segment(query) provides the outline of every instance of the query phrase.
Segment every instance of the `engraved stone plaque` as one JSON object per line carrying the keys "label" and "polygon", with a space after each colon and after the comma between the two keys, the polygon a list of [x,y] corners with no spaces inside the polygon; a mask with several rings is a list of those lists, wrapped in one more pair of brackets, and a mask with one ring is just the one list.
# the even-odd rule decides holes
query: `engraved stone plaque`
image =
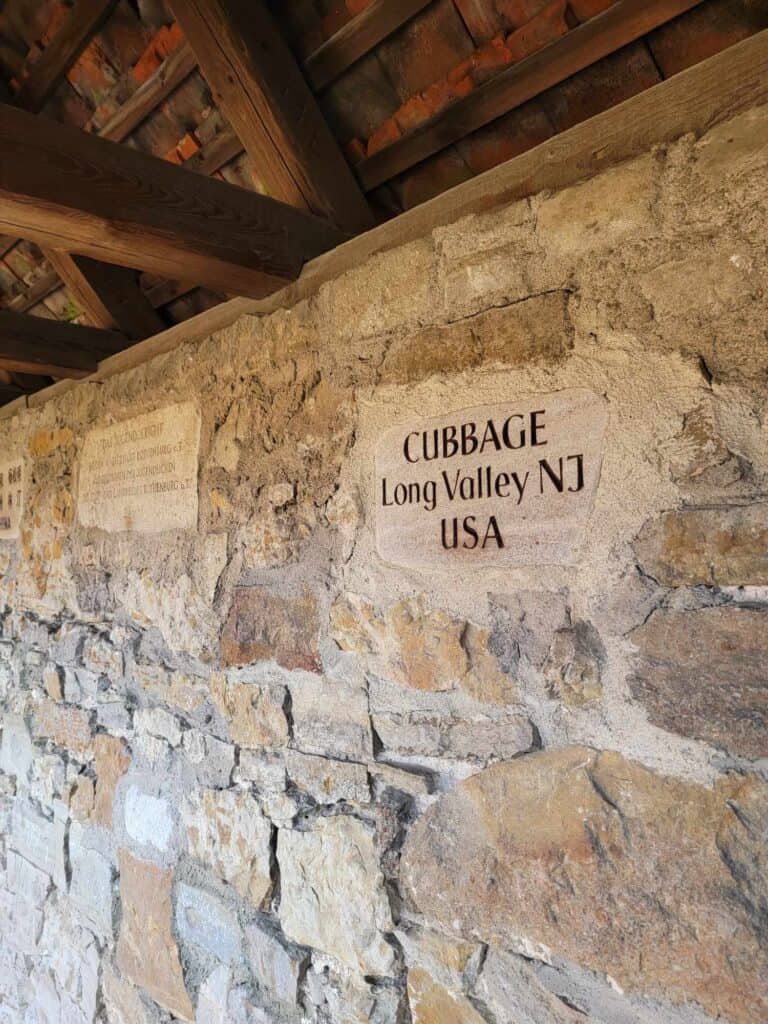
{"label": "engraved stone plaque", "polygon": [[25,481],[23,460],[19,459],[0,463],[0,539],[13,540],[19,538],[20,524],[24,502]]}
{"label": "engraved stone plaque", "polygon": [[198,503],[197,481],[200,428],[200,413],[193,403],[180,403],[89,432],[85,439],[81,456],[78,501],[78,518],[83,526],[100,528],[107,531],[157,532],[170,529],[192,529],[197,527]]}
{"label": "engraved stone plaque", "polygon": [[576,563],[600,477],[603,441],[607,420],[607,402],[586,389],[571,389],[544,395],[525,395],[504,404],[464,409],[421,422],[407,422],[384,433],[377,447],[375,474],[376,541],[380,556],[392,564],[417,568],[449,568],[461,564],[476,566],[514,566]]}

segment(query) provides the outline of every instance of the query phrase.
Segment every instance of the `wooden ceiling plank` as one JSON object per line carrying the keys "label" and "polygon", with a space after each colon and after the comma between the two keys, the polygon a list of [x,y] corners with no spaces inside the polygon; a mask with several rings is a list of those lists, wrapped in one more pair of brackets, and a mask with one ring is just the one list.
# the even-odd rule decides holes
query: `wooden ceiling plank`
{"label": "wooden ceiling plank", "polygon": [[306,261],[346,239],[345,235],[324,220],[261,195],[202,175],[191,174],[171,163],[6,105],[0,105],[0,149],[6,158],[0,164],[0,232],[12,231],[47,248],[59,249],[173,278],[182,267],[187,277],[222,293],[261,297],[297,276]]}
{"label": "wooden ceiling plank", "polygon": [[267,193],[291,205],[310,210],[353,235],[373,225],[372,214],[354,176],[316,102],[301,71],[262,0],[171,0],[171,7],[193,49],[216,102],[242,142]]}
{"label": "wooden ceiling plank", "polygon": [[84,377],[96,370],[100,359],[120,351],[126,347],[128,340],[118,332],[78,326],[53,320],[21,314],[6,310],[0,310],[0,367],[18,373],[42,374],[58,377]]}
{"label": "wooden ceiling plank", "polygon": [[63,285],[56,271],[52,270],[40,276],[27,291],[16,296],[7,303],[7,308],[18,313],[24,313],[45,299]]}
{"label": "wooden ceiling plank", "polygon": [[77,0],[51,41],[31,68],[15,98],[15,102],[25,109],[36,113],[40,111],[92,38],[97,33],[116,5],[118,0]]}
{"label": "wooden ceiling plank", "polygon": [[183,163],[184,168],[199,173],[208,175],[212,174],[244,152],[243,144],[235,133],[230,130],[223,130]]}
{"label": "wooden ceiling plank", "polygon": [[132,132],[163,102],[182,84],[197,67],[197,60],[187,42],[181,44],[114,114],[97,132],[100,137],[117,142],[124,140]]}
{"label": "wooden ceiling plank", "polygon": [[374,0],[361,13],[352,19],[307,58],[303,65],[305,75],[315,91],[322,91],[358,60],[430,4],[433,0]]}
{"label": "wooden ceiling plank", "polygon": [[157,313],[139,285],[137,271],[56,250],[47,249],[44,253],[67,288],[75,303],[83,312],[93,326],[108,329],[117,329],[133,340],[140,340],[162,331],[166,325]]}
{"label": "wooden ceiling plank", "polygon": [[615,4],[557,40],[499,74],[447,108],[440,114],[361,162],[355,169],[366,192],[373,189],[569,77],[697,5],[702,0],[619,0]]}

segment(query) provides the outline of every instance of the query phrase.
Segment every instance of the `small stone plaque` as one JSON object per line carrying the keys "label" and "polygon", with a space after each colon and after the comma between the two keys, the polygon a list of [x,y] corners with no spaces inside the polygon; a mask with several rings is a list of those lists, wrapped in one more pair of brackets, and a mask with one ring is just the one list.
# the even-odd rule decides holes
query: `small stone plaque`
{"label": "small stone plaque", "polygon": [[25,480],[23,459],[16,460],[0,463],[0,539],[11,540],[18,539],[24,502]]}
{"label": "small stone plaque", "polygon": [[377,447],[375,493],[377,547],[381,557],[392,564],[415,568],[449,568],[459,563],[477,566],[512,566],[571,564],[577,561],[600,476],[607,409],[605,400],[589,390],[571,389],[544,395],[528,396],[503,404],[464,409],[437,418],[404,424],[385,432]]}
{"label": "small stone plaque", "polygon": [[182,403],[165,407],[88,433],[84,442],[80,464],[78,516],[82,526],[100,528],[106,531],[157,532],[170,529],[192,529],[197,527],[198,503],[197,481],[200,428],[199,411],[193,403]]}

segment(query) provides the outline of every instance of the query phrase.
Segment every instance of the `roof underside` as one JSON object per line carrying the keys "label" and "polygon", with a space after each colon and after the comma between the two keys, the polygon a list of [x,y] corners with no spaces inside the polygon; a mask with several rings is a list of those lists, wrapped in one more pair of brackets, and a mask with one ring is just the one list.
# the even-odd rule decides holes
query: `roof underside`
{"label": "roof underside", "polygon": [[[344,0],[270,0],[271,13],[294,54],[347,161],[352,166],[377,220],[390,218],[522,152],[768,26],[768,5],[762,0],[703,0],[628,43],[618,30],[594,51],[607,53],[565,78],[555,65],[574,33],[618,4],[615,0]],[[43,115],[251,190],[265,192],[259,161],[250,156],[216,104],[169,5],[162,0],[121,0],[107,7],[101,24],[40,111]],[[64,286],[50,259],[30,240],[0,237],[0,309],[84,325],[94,322],[75,295]],[[0,92],[9,103],[20,103],[27,82],[76,3],[59,0],[6,0],[0,12]],[[182,264],[176,281],[140,273],[139,284],[163,326],[178,323],[228,297],[184,278]],[[52,378],[0,369],[0,383],[10,395],[45,386]],[[488,84],[521,68],[523,102],[491,96]],[[380,7],[399,25],[381,38]],[[544,88],[525,86],[535,71]],[[529,72],[532,55],[542,53],[541,65]]]}

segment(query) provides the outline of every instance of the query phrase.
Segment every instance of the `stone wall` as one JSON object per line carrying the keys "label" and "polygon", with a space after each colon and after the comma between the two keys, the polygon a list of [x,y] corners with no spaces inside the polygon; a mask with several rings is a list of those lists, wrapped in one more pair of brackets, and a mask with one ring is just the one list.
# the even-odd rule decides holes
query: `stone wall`
{"label": "stone wall", "polygon": [[[242,321],[201,344],[183,346],[123,375],[85,384],[2,422],[2,458],[24,458],[26,493],[20,539],[1,541],[0,1022],[153,1024],[161,1021],[418,1024],[697,1024],[716,1020],[749,1024],[768,1018],[767,919],[768,452],[766,447],[768,107],[740,115],[698,141],[688,137],[558,194],[545,194],[465,220],[359,266],[293,310]],[[389,427],[450,411],[572,388],[606,396],[608,421],[599,486],[577,564],[417,570],[386,565],[377,554],[373,526],[373,464],[378,439]],[[94,428],[189,401],[201,416],[197,528],[148,533],[83,526],[77,494],[85,436]]]}

